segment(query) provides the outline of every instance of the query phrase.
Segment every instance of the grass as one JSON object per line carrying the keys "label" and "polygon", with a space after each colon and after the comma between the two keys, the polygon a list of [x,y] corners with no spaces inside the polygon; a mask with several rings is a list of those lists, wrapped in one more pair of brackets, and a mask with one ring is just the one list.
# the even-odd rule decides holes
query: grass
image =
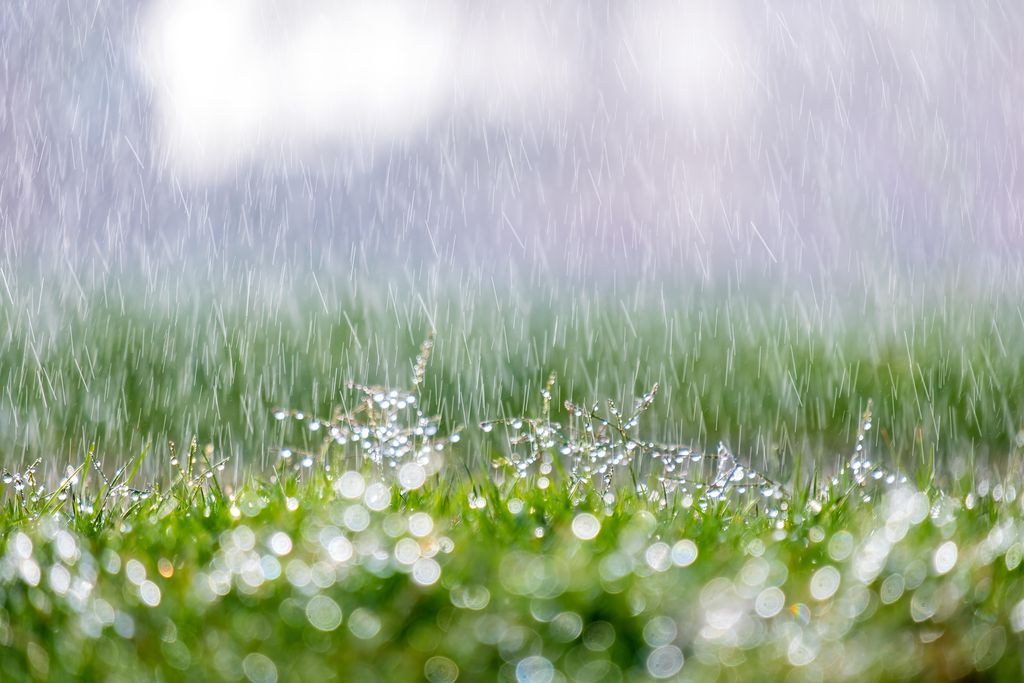
{"label": "grass", "polygon": [[277,406],[302,406],[326,415],[345,395],[345,382],[352,377],[387,384],[403,382],[417,345],[429,328],[438,330],[434,360],[421,395],[448,425],[472,425],[489,416],[518,414],[536,407],[538,392],[552,371],[558,373],[560,400],[607,396],[623,400],[658,383],[662,389],[649,421],[651,432],[667,439],[712,443],[721,440],[778,472],[838,452],[853,438],[851,414],[859,414],[870,397],[886,420],[878,437],[890,457],[906,464],[927,460],[934,449],[943,463],[961,452],[981,461],[1007,453],[1024,421],[1024,326],[1019,305],[1010,294],[982,298],[974,305],[863,296],[861,300],[780,302],[751,296],[682,289],[650,296],[582,290],[570,296],[486,294],[482,288],[425,295],[400,289],[301,288],[240,290],[209,296],[118,286],[57,290],[50,299],[41,297],[34,283],[26,283],[0,302],[0,464],[23,466],[42,456],[51,468],[79,461],[90,446],[111,457],[195,435],[231,459],[232,476],[270,463],[282,436],[265,417]]}
{"label": "grass", "polygon": [[[1019,306],[1009,294],[983,297],[973,306],[908,298],[778,302],[747,295],[685,290],[647,295],[594,291],[514,297],[473,288],[453,296],[389,288],[232,291],[202,298],[149,286],[46,289],[7,278],[0,302],[0,461],[4,482],[0,523],[0,653],[4,680],[199,680],[508,681],[733,680],[1019,680],[1024,673],[1024,500],[1019,484],[1024,467],[1024,327]],[[434,329],[429,366],[419,344]]]}
{"label": "grass", "polygon": [[[285,445],[265,475],[254,469],[231,484],[211,447],[144,453],[107,475],[92,455],[49,487],[29,471],[8,474],[10,493],[0,518],[0,652],[6,680],[482,680],[555,681],[688,680],[1018,680],[1022,673],[1024,514],[1019,490],[1022,452],[1009,450],[1000,469],[943,475],[918,467],[903,473],[881,463],[869,434],[885,423],[884,415],[863,414],[838,469],[816,464],[810,480],[796,467],[785,481],[723,445],[716,450],[654,444],[638,437],[658,400],[653,391],[631,403],[570,403],[556,411],[553,380],[542,384],[539,409],[523,418],[501,416],[479,428],[454,432],[422,412],[427,346],[422,348],[409,391],[353,384],[349,404],[321,417],[294,410],[278,412]],[[172,475],[145,487],[137,479],[147,465]],[[489,442],[494,466],[483,466],[467,450]]]}

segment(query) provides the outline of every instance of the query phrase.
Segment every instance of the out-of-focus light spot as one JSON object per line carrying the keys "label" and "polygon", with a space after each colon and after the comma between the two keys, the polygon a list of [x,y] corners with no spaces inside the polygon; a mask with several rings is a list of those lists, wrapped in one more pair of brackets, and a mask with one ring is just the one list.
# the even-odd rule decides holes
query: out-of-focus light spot
{"label": "out-of-focus light spot", "polygon": [[352,499],[356,499],[362,496],[365,490],[366,486],[364,478],[359,472],[353,471],[345,471],[334,484],[335,491],[344,498]]}
{"label": "out-of-focus light spot", "polygon": [[755,599],[754,605],[756,613],[761,617],[766,619],[776,616],[782,609],[785,602],[785,596],[782,590],[776,587],[768,587],[761,591]]}
{"label": "out-of-focus light spot", "polygon": [[129,581],[134,584],[139,585],[146,579],[146,571],[144,565],[134,558],[128,560],[125,565],[125,573]]}
{"label": "out-of-focus light spot", "polygon": [[681,567],[686,567],[691,565],[698,558],[698,550],[696,545],[692,540],[686,539],[682,539],[674,544],[671,551],[671,555],[673,563]]}
{"label": "out-of-focus light spot", "polygon": [[271,659],[260,653],[250,653],[243,659],[242,664],[243,671],[246,677],[252,683],[275,683],[278,679],[278,674],[277,667]]}
{"label": "out-of-focus light spot", "polygon": [[434,584],[440,578],[441,570],[440,565],[434,560],[430,558],[421,558],[413,563],[412,576],[414,582],[422,586],[428,586]]}
{"label": "out-of-focus light spot", "polygon": [[647,548],[645,552],[645,560],[648,566],[655,571],[661,572],[666,571],[671,567],[672,563],[671,550],[667,543],[661,542],[656,542]]}
{"label": "out-of-focus light spot", "polygon": [[579,637],[582,632],[583,626],[583,619],[575,612],[567,611],[557,614],[551,621],[551,635],[554,640],[562,642],[570,642]]}
{"label": "out-of-focus light spot", "polygon": [[646,662],[647,669],[651,676],[657,679],[666,679],[674,676],[682,669],[684,662],[683,654],[679,648],[673,645],[664,645],[654,649],[648,656]]}
{"label": "out-of-focus light spot", "polygon": [[880,599],[883,604],[891,604],[899,600],[903,595],[905,588],[905,582],[904,577],[900,574],[893,574],[885,578],[879,588],[879,595]]}
{"label": "out-of-focus light spot", "polygon": [[416,512],[409,516],[408,524],[409,532],[414,536],[422,538],[430,534],[433,529],[433,520],[429,514],[422,512]]}
{"label": "out-of-focus light spot", "polygon": [[404,538],[397,542],[394,549],[394,554],[395,558],[400,564],[411,565],[415,563],[421,556],[420,546],[414,539],[408,538]]}
{"label": "out-of-focus light spot", "polygon": [[601,525],[599,520],[593,515],[589,513],[580,513],[573,518],[572,529],[574,535],[581,540],[591,540],[595,538],[600,531]]}
{"label": "out-of-focus light spot", "polygon": [[390,505],[391,495],[390,491],[386,485],[380,482],[375,482],[366,487],[363,499],[367,508],[373,511],[380,511],[385,509]]}
{"label": "out-of-focus light spot", "polygon": [[933,557],[933,566],[937,574],[941,575],[947,573],[952,570],[956,563],[958,558],[958,549],[956,543],[952,541],[947,541],[941,545],[936,550]]}
{"label": "out-of-focus light spot", "polygon": [[669,644],[674,641],[678,634],[678,628],[674,620],[665,616],[659,616],[651,618],[644,627],[643,633],[644,639],[648,646],[655,648]]}
{"label": "out-of-focus light spot", "polygon": [[541,656],[531,656],[523,659],[518,662],[515,669],[516,679],[518,683],[550,683],[554,678],[555,673],[553,664],[547,659]]}
{"label": "out-of-focus light spot", "polygon": [[381,621],[379,617],[368,609],[360,607],[355,609],[350,615],[348,621],[348,628],[356,637],[365,640],[371,639],[379,633],[381,629]]}
{"label": "out-of-focus light spot", "polygon": [[406,490],[415,490],[421,488],[426,480],[426,472],[422,466],[416,463],[406,463],[399,468],[398,477],[399,484]]}
{"label": "out-of-focus light spot", "polygon": [[282,556],[289,554],[293,546],[291,538],[284,532],[278,531],[271,535],[268,541],[268,547],[275,555]]}
{"label": "out-of-focus light spot", "polygon": [[161,600],[161,592],[158,586],[153,582],[145,579],[139,586],[139,595],[144,604],[150,607],[154,607],[158,606]]}
{"label": "out-of-focus light spot", "polygon": [[1012,609],[1010,615],[1010,622],[1012,630],[1016,633],[1024,632],[1024,600],[1020,600]]}
{"label": "out-of-focus light spot", "polygon": [[846,531],[839,531],[833,535],[828,544],[828,552],[831,559],[837,562],[841,562],[847,559],[853,551],[854,541],[853,535]]}
{"label": "out-of-focus light spot", "polygon": [[807,605],[802,603],[795,603],[787,609],[796,622],[802,625],[806,625],[810,623],[811,613]]}
{"label": "out-of-focus light spot", "polygon": [[810,591],[813,598],[820,601],[826,600],[832,597],[838,589],[840,584],[841,578],[839,571],[834,567],[829,565],[818,569],[812,576],[810,583]]}
{"label": "out-of-focus light spot", "polygon": [[459,668],[452,660],[442,656],[435,656],[428,659],[424,665],[424,675],[429,683],[452,683],[457,680],[459,673]]}
{"label": "out-of-focus light spot", "polygon": [[342,621],[342,610],[334,600],[324,595],[315,595],[307,604],[305,612],[308,620],[313,627],[322,631],[329,632],[338,628]]}

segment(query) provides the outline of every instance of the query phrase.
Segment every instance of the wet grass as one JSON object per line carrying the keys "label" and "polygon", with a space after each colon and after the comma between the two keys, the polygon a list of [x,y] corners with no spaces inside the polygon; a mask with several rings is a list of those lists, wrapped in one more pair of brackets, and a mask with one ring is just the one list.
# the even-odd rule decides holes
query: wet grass
{"label": "wet grass", "polygon": [[[770,499],[733,490],[715,500],[652,487],[641,491],[623,483],[608,492],[555,475],[543,485],[537,473],[499,483],[484,468],[459,475],[444,467],[414,490],[405,490],[372,465],[336,456],[307,467],[283,461],[274,474],[248,476],[237,488],[219,483],[216,465],[198,450],[175,457],[177,477],[160,489],[127,481],[138,468],[129,461],[118,478],[106,480],[87,466],[70,474],[61,487],[9,498],[0,516],[0,650],[5,680],[212,680],[507,681],[738,680],[1020,680],[1024,623],[1024,514],[1014,472],[973,484],[964,478],[940,488],[841,476],[818,485],[785,481],[785,495]],[[167,452],[146,456],[171,462]],[[452,445],[448,463],[462,455]],[[1011,457],[1019,476],[1021,454]]]}
{"label": "wet grass", "polygon": [[[1024,322],[1009,295],[975,307],[921,302],[769,303],[748,295],[613,296],[607,292],[578,293],[568,305],[540,296],[420,296],[388,288],[297,296],[237,291],[201,299],[186,293],[112,288],[83,292],[6,285],[0,346],[0,464],[4,477],[0,530],[0,653],[4,680],[515,680],[527,682],[652,680],[1019,680],[1024,672],[1024,508],[1020,485],[1024,464]],[[428,371],[412,360],[427,331],[436,331]],[[635,408],[644,420],[633,424],[634,397],[659,387]],[[860,419],[871,398],[875,420]]]}
{"label": "wet grass", "polygon": [[[1005,453],[999,468],[894,468],[868,437],[884,420],[867,412],[852,425],[855,435],[832,471],[822,462],[780,478],[731,450],[655,444],[639,437],[658,397],[653,389],[636,402],[566,403],[557,411],[553,377],[539,391],[540,408],[522,418],[504,416],[469,430],[450,430],[423,412],[428,344],[419,353],[407,391],[355,384],[350,407],[322,413],[278,409],[273,416],[285,428],[272,467],[232,478],[212,446],[142,453],[111,472],[93,454],[50,482],[35,466],[2,475],[8,496],[0,515],[0,651],[6,680],[321,680],[408,681],[503,680],[522,682],[656,680],[1018,680],[1024,668],[1024,498],[1018,488],[1024,466],[1020,443]],[[147,468],[171,473],[150,484],[139,476]],[[490,464],[480,463],[479,444],[489,444]]]}
{"label": "wet grass", "polygon": [[234,475],[269,464],[282,436],[267,416],[275,406],[300,406],[325,414],[348,397],[344,383],[353,377],[386,384],[406,375],[417,345],[430,328],[437,332],[434,362],[422,393],[425,404],[451,425],[471,425],[486,417],[528,411],[551,371],[559,376],[559,400],[609,395],[623,400],[659,382],[662,391],[649,423],[652,437],[711,444],[723,439],[734,449],[782,473],[800,463],[830,458],[852,438],[852,420],[870,397],[886,420],[877,437],[888,458],[906,465],[967,455],[980,462],[1006,453],[1024,423],[1024,318],[1010,295],[982,300],[986,305],[862,301],[812,305],[800,299],[771,303],[749,296],[706,294],[681,290],[670,295],[617,297],[605,292],[579,292],[566,304],[539,296],[459,294],[429,305],[417,293],[338,290],[295,296],[278,292],[229,292],[208,297],[101,288],[86,295],[64,289],[47,299],[34,284],[0,301],[0,463],[23,466],[40,456],[58,467],[80,460],[92,444],[108,457],[123,458],[146,446],[197,437],[230,457]]}

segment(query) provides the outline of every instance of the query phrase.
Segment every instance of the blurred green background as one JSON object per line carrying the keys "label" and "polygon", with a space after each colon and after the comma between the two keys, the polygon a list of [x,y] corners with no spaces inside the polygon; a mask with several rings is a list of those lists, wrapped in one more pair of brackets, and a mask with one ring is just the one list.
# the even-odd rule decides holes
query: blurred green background
{"label": "blurred green background", "polygon": [[[407,388],[417,348],[432,328],[437,336],[421,404],[450,429],[505,415],[538,412],[540,387],[552,371],[558,375],[557,398],[581,401],[611,398],[627,403],[658,381],[662,391],[640,427],[643,437],[710,447],[722,438],[744,458],[779,471],[797,460],[826,462],[849,449],[860,413],[870,397],[876,404],[875,448],[898,465],[910,458],[948,460],[958,454],[1000,459],[1011,447],[1024,423],[1024,317],[1013,296],[1003,291],[951,300],[943,293],[897,296],[852,289],[849,296],[799,294],[789,298],[708,289],[548,288],[536,283],[502,288],[479,285],[368,283],[339,277],[335,282],[233,278],[216,287],[117,278],[92,287],[50,286],[44,277],[8,277],[0,304],[0,462],[9,467],[40,457],[57,467],[80,459],[93,442],[105,461],[123,461],[151,442],[157,448],[195,436],[233,458],[230,468],[268,465],[285,436],[270,414],[274,406],[299,408],[324,416],[353,398],[347,379]],[[470,428],[464,458],[481,458],[500,445]]]}

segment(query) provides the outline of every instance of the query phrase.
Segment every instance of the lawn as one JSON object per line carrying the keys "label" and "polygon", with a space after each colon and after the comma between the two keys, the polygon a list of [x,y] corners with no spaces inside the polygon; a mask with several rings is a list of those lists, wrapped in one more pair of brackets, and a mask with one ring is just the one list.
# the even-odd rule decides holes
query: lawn
{"label": "lawn", "polygon": [[[873,341],[838,346],[790,332],[789,343],[761,347],[759,376],[771,381],[789,373],[804,397],[788,415],[779,409],[786,388],[760,388],[758,410],[748,397],[731,397],[737,383],[752,391],[757,333],[773,329],[767,319],[738,335],[729,315],[692,324],[712,339],[661,362],[659,372],[700,359],[700,373],[720,363],[717,421],[694,407],[683,419],[705,419],[693,440],[649,441],[670,410],[690,403],[653,382],[633,398],[593,401],[578,388],[526,372],[520,413],[506,395],[481,422],[450,422],[460,412],[436,397],[459,395],[441,333],[407,361],[396,387],[339,382],[333,408],[281,402],[262,415],[276,449],[233,468],[214,445],[151,446],[111,467],[94,450],[55,474],[53,462],[8,467],[0,530],[0,655],[5,680],[249,680],[438,681],[809,680],[1019,680],[1024,670],[1024,510],[1020,488],[1024,452],[1013,432],[980,439],[999,419],[963,411],[964,402],[983,407],[1014,374],[965,378],[958,389],[943,378],[992,361],[983,336],[956,356],[947,337],[915,339],[909,359],[885,355]],[[781,440],[784,457],[708,440],[743,418],[775,435],[806,424],[798,439]],[[980,442],[973,452],[936,451],[946,432],[913,425],[914,415],[936,421],[956,414],[949,443]],[[927,392],[930,400],[888,415],[885,408]],[[848,407],[863,387],[876,390],[875,401]],[[845,432],[849,441],[833,451],[828,444]],[[873,365],[846,356],[861,348]],[[839,383],[850,362],[862,370]],[[609,343],[595,353],[599,359],[616,353]],[[1022,398],[1007,393],[1000,401],[1009,408]],[[503,385],[479,386],[486,397]]]}

